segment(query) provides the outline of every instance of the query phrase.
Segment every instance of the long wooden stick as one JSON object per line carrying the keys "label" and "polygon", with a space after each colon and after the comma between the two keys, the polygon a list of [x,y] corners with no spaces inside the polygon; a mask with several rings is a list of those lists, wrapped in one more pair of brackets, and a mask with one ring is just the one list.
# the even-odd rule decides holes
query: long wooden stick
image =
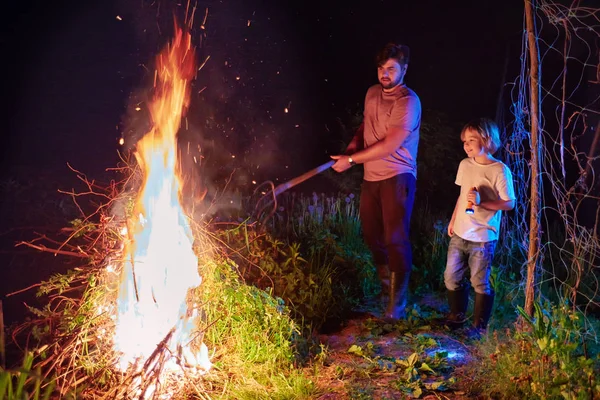
{"label": "long wooden stick", "polygon": [[0,301],[0,363],[2,368],[6,370],[6,364],[5,343],[4,320],[3,315],[3,304],[1,299]]}
{"label": "long wooden stick", "polygon": [[305,181],[326,170],[330,168],[335,162],[335,160],[332,160],[319,166],[297,177],[279,185],[273,190],[273,195],[276,196],[289,189]]}
{"label": "long wooden stick", "polygon": [[[270,191],[258,201],[256,208],[256,213],[257,219],[264,221],[269,220],[276,211],[277,203],[276,197],[283,192],[330,168],[335,162],[333,159],[297,177],[279,185]],[[272,209],[269,213],[265,211],[270,208]],[[273,183],[269,181],[268,183],[273,187]]]}
{"label": "long wooden stick", "polygon": [[530,317],[533,313],[533,305],[535,294],[535,277],[537,273],[537,262],[539,254],[540,240],[539,234],[540,228],[540,217],[539,213],[540,209],[540,143],[539,139],[540,131],[539,119],[540,107],[540,85],[539,81],[540,71],[538,47],[537,39],[534,21],[533,0],[525,0],[525,9],[528,40],[530,67],[530,94],[529,111],[531,126],[531,183],[529,241],[527,268],[527,274],[525,290],[525,305],[524,309]]}

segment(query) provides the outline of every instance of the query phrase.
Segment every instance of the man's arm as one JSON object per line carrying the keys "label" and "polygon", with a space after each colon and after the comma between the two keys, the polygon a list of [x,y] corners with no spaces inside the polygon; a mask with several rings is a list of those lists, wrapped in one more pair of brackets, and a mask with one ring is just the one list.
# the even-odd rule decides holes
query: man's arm
{"label": "man's arm", "polygon": [[[381,159],[390,155],[398,149],[404,142],[413,129],[418,125],[421,112],[420,103],[417,97],[407,97],[404,103],[396,110],[397,114],[392,117],[391,125],[388,129],[384,138],[371,146],[352,154],[352,161],[358,164],[363,164],[367,162]],[[330,156],[337,162],[331,167],[338,172],[342,172],[351,167],[348,154],[340,156]]]}
{"label": "man's arm", "polygon": [[363,148],[364,144],[364,121],[359,127],[356,132],[353,138],[347,147],[344,154],[347,155],[351,155]]}
{"label": "man's arm", "polygon": [[381,159],[388,156],[394,152],[400,147],[407,137],[410,131],[398,127],[394,127],[388,130],[385,138],[369,147],[356,153],[352,157],[353,161],[359,164],[363,164],[370,161]]}
{"label": "man's arm", "polygon": [[386,137],[373,145],[354,153],[349,153],[347,149],[346,154],[348,155],[339,155],[331,156],[332,159],[337,160],[335,164],[331,167],[338,172],[343,172],[351,167],[349,160],[351,155],[353,162],[359,164],[363,164],[370,161],[381,159],[391,154],[398,149],[407,137],[409,132],[403,129],[398,128],[388,129]]}

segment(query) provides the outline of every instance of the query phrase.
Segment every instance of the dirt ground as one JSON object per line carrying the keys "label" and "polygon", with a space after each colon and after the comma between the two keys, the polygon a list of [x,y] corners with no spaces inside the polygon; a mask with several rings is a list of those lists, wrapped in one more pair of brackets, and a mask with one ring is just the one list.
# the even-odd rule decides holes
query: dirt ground
{"label": "dirt ground", "polygon": [[[392,323],[383,320],[377,308],[368,305],[359,310],[337,330],[321,334],[317,337],[326,349],[323,365],[317,385],[325,392],[317,399],[322,400],[369,399],[450,399],[454,400],[483,398],[474,393],[472,389],[474,379],[469,372],[474,370],[480,362],[472,339],[462,336],[460,332],[453,332],[441,324],[427,323],[427,319],[418,318],[419,314],[437,314],[439,318],[447,310],[443,299],[432,296],[420,299],[409,313],[409,322]],[[418,377],[413,376],[413,386],[407,387],[406,375],[408,367],[398,364],[397,360],[408,362],[413,353],[418,353],[418,361],[430,361],[438,352],[443,360],[441,365],[431,366],[435,373],[417,373]],[[446,381],[443,390],[428,390],[427,386]]]}

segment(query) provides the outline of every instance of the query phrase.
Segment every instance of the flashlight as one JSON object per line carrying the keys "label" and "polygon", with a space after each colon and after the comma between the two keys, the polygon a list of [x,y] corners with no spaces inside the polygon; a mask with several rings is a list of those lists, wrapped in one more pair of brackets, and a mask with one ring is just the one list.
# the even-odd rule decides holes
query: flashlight
{"label": "flashlight", "polygon": [[[466,211],[465,209],[466,214],[473,214],[474,212],[473,206],[474,206],[473,202],[469,201],[467,205]],[[475,187],[474,187],[470,190],[477,192],[477,188]]]}

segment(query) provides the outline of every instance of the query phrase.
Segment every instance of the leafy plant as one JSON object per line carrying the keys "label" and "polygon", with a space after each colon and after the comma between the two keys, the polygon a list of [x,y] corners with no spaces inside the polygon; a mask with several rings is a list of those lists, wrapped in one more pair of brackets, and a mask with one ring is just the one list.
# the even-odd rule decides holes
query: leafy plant
{"label": "leafy plant", "polygon": [[411,233],[413,253],[413,271],[411,275],[411,284],[412,290],[418,293],[428,293],[440,291],[445,288],[443,281],[443,274],[446,264],[447,250],[449,239],[447,232],[447,226],[446,217],[441,218],[433,215],[431,210],[425,206],[415,207],[411,225]]}
{"label": "leafy plant", "polygon": [[246,281],[264,290],[272,290],[274,295],[283,299],[296,319],[309,331],[320,328],[325,322],[333,324],[340,320],[358,303],[360,298],[373,296],[379,289],[368,250],[362,241],[355,197],[351,194],[346,196],[330,197],[314,193],[311,197],[282,196],[279,209],[268,232],[260,233],[244,222],[217,234],[233,251],[231,258],[240,265],[241,274]]}
{"label": "leafy plant", "polygon": [[[440,371],[447,368],[446,354],[440,353],[436,353],[434,357],[426,356],[423,360],[418,351],[413,353],[405,359],[398,359],[391,357],[384,357],[377,355],[373,342],[369,341],[365,346],[361,346],[354,344],[348,349],[348,353],[361,357],[367,361],[372,367],[384,370],[394,371],[400,374],[400,377],[393,382],[395,386],[412,397],[419,398],[422,394],[424,389],[432,391],[444,391],[449,389],[455,382],[454,378],[446,378],[440,375]],[[434,378],[434,380],[424,379],[425,377]],[[433,368],[440,369],[437,371]]]}
{"label": "leafy plant", "polygon": [[585,344],[586,329],[583,323],[583,316],[564,303],[558,306],[546,303],[534,302],[534,314],[530,317],[519,305],[517,309],[526,326],[526,329],[510,331],[504,340],[497,339],[494,350],[489,355],[487,369],[490,382],[493,382],[488,389],[488,393],[497,392],[505,393],[505,396],[518,396],[535,399],[555,398],[574,399],[591,399],[600,394],[600,386],[595,373],[600,366],[600,358],[589,353],[589,349]]}

